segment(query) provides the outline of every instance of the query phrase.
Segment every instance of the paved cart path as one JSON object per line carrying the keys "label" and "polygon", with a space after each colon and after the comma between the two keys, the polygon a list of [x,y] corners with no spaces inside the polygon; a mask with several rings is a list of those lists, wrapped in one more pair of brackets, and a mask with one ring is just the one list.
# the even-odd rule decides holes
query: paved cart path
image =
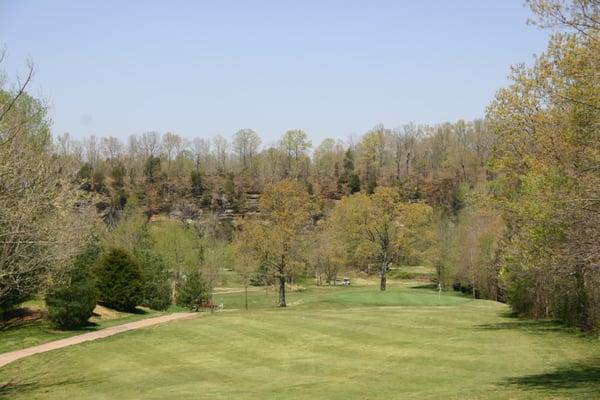
{"label": "paved cart path", "polygon": [[58,349],[84,342],[91,341],[110,336],[123,332],[142,328],[185,318],[190,318],[198,314],[196,313],[186,312],[182,312],[150,318],[114,326],[103,329],[42,344],[6,353],[0,354],[0,367],[4,366],[16,360],[36,354]]}

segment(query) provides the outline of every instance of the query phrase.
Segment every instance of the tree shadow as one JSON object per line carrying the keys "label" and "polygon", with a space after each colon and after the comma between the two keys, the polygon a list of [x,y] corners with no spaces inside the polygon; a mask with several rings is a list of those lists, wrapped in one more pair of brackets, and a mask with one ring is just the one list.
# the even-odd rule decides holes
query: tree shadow
{"label": "tree shadow", "polygon": [[129,313],[143,315],[148,313],[148,311],[139,307],[136,307],[135,309],[128,311]]}
{"label": "tree shadow", "polygon": [[565,325],[559,321],[551,320],[537,320],[520,318],[515,314],[511,312],[505,312],[500,315],[507,320],[506,321],[494,323],[477,325],[475,327],[476,329],[496,331],[503,330],[517,330],[529,333],[536,334],[561,333],[571,335],[569,336],[589,337],[590,335],[575,328]]}
{"label": "tree shadow", "polygon": [[[94,331],[101,327],[99,323],[92,321],[87,321],[84,325],[78,328],[66,329],[68,331],[80,331],[85,332],[90,331]],[[140,307],[136,307],[134,310],[125,311],[130,314],[139,315],[144,315],[149,313],[149,311]],[[95,312],[91,316],[100,317],[101,315]]]}
{"label": "tree shadow", "polygon": [[[146,314],[149,312],[147,310],[138,306],[132,309],[124,310],[118,310],[109,306],[109,305],[103,302],[99,302],[98,304],[110,310],[127,313],[134,314],[139,314],[141,315]],[[100,316],[100,314],[95,313],[94,311],[93,316]]]}
{"label": "tree shadow", "polygon": [[72,385],[79,385],[83,383],[92,383],[91,380],[67,378],[60,380],[56,380],[50,383],[42,383],[39,381],[33,380],[29,381],[16,379],[12,379],[7,382],[0,382],[0,398],[9,398],[17,394],[22,395],[27,395],[28,393],[32,393],[42,389],[46,389],[57,386]]}
{"label": "tree shadow", "polygon": [[600,359],[593,359],[587,361],[563,366],[558,368],[553,371],[545,373],[529,375],[518,377],[508,378],[505,383],[527,390],[546,391],[550,392],[563,391],[576,391],[582,394],[587,393],[594,394],[600,397]]}
{"label": "tree shadow", "polygon": [[[92,321],[88,321],[82,326],[74,328],[62,328],[55,325],[48,319],[48,314],[46,310],[33,309],[25,307],[10,310],[0,315],[0,333],[6,333],[30,327],[38,327],[49,331],[76,332],[83,332],[94,331],[101,327],[99,323]],[[140,307],[136,307],[135,309],[127,311],[127,313],[137,315],[144,315],[149,313],[149,311]],[[100,317],[101,315],[94,312],[91,316]]]}
{"label": "tree shadow", "polygon": [[34,324],[41,320],[45,319],[47,315],[46,311],[34,309],[26,307],[16,308],[5,312],[0,315],[0,331],[6,331],[23,327],[24,326]]}
{"label": "tree shadow", "polygon": [[[560,392],[565,392],[571,395],[580,395],[586,398],[600,398],[600,358],[595,358],[590,360],[558,366],[554,371],[508,378],[503,381],[503,385],[508,384],[526,390],[540,392],[540,398],[554,397]],[[591,335],[557,321],[523,319],[511,312],[505,312],[500,315],[506,320],[496,323],[476,325],[475,329],[494,331],[506,330],[518,331],[533,335],[543,335],[577,337],[586,339],[597,340]],[[592,393],[596,396],[586,396]]]}
{"label": "tree shadow", "polygon": [[518,320],[514,321],[487,324],[477,325],[475,328],[485,330],[517,330],[526,331],[532,333],[566,332],[570,329],[557,322],[551,321],[531,321]]}
{"label": "tree shadow", "polygon": [[430,284],[423,284],[412,286],[411,285],[410,289],[422,290],[435,291],[437,292],[437,285],[432,283]]}

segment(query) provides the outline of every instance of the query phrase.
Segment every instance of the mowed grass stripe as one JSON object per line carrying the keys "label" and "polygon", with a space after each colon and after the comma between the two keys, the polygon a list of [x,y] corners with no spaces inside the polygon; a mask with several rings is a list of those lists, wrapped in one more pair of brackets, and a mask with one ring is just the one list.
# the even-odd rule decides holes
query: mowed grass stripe
{"label": "mowed grass stripe", "polygon": [[[572,362],[591,363],[600,355],[596,342],[567,333],[557,325],[544,322],[531,325],[506,317],[507,307],[498,303],[459,298],[463,302],[455,305],[381,306],[372,301],[374,288],[353,288],[356,297],[343,307],[323,301],[325,297],[348,292],[336,289],[324,294],[321,290],[297,294],[305,297],[306,303],[283,310],[267,308],[241,312],[218,313],[154,328],[131,332],[103,340],[25,359],[0,370],[0,382],[16,378],[16,384],[0,393],[15,399],[53,399],[72,398],[101,399],[319,399],[416,399],[461,398],[478,399],[591,398],[590,393],[600,388],[600,384],[593,381],[594,373],[574,383],[549,387],[518,383],[520,378],[550,373]],[[413,293],[422,302],[424,289],[398,289]],[[19,381],[31,386],[18,386]]]}

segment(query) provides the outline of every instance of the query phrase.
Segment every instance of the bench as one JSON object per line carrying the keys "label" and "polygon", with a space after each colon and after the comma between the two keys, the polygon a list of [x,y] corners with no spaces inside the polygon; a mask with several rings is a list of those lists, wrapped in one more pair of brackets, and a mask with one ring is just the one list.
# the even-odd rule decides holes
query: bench
{"label": "bench", "polygon": [[216,310],[221,310],[223,309],[223,305],[222,304],[204,303],[200,305],[199,310],[202,311],[208,311],[213,312]]}

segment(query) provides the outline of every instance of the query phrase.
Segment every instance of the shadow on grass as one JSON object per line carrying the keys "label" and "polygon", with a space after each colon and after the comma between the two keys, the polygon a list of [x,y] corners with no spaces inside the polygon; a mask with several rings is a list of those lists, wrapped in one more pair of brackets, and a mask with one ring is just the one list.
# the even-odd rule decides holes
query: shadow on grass
{"label": "shadow on grass", "polygon": [[557,322],[551,321],[540,321],[518,320],[512,321],[478,325],[476,328],[486,330],[516,330],[527,331],[533,333],[567,332],[570,332],[571,330]]}
{"label": "shadow on grass", "polygon": [[515,377],[507,379],[507,383],[526,390],[533,390],[550,392],[565,391],[576,391],[582,394],[585,393],[600,395],[600,359],[595,359],[590,361],[567,365],[560,367],[553,371],[545,373]]}
{"label": "shadow on grass", "polygon": [[0,315],[0,332],[18,328],[25,326],[34,324],[41,320],[45,319],[48,314],[44,311],[23,307],[7,311],[1,314]]}
{"label": "shadow on grass", "polygon": [[426,284],[411,286],[410,289],[426,290],[433,291],[437,292],[437,285],[433,283],[429,284]]}
{"label": "shadow on grass", "polygon": [[[142,315],[148,313],[148,311],[140,307],[135,307],[134,309],[130,310],[117,310],[111,307],[103,302],[99,302],[98,304],[111,310],[123,312],[123,313],[138,314]],[[94,316],[98,316],[100,315],[94,312],[93,314]]]}
{"label": "shadow on grass", "polygon": [[137,307],[132,310],[125,311],[128,313],[133,314],[143,315],[148,313],[148,311],[139,307]]}
{"label": "shadow on grass", "polygon": [[[72,331],[74,332],[79,331],[84,332],[97,330],[103,326],[99,323],[91,321],[87,321],[87,322],[84,326],[77,328],[67,329],[64,331]],[[137,306],[134,310],[125,311],[130,314],[137,315],[144,315],[149,313],[148,311]],[[94,312],[92,316],[96,317],[100,317],[101,315]],[[118,318],[113,321],[117,321],[123,318]]]}
{"label": "shadow on grass", "polygon": [[22,395],[38,391],[41,389],[47,389],[52,387],[68,385],[79,385],[87,381],[83,379],[69,379],[55,380],[50,383],[41,383],[38,381],[27,381],[16,379],[9,380],[8,382],[0,382],[0,398],[9,398],[9,397],[17,394]]}
{"label": "shadow on grass", "polygon": [[43,321],[37,320],[30,320],[28,321],[2,321],[0,324],[0,333],[7,333],[25,328],[38,326]]}
{"label": "shadow on grass", "polygon": [[[33,329],[44,329],[49,331],[64,332],[83,332],[94,331],[101,327],[100,323],[89,321],[84,325],[78,328],[67,328],[63,329],[53,324],[48,318],[48,313],[44,310],[32,309],[25,307],[23,308],[17,308],[6,312],[0,315],[0,333],[8,333],[21,330],[26,328]],[[126,312],[135,315],[143,315],[148,314],[148,311],[137,306],[135,309]],[[100,314],[93,313],[92,316],[99,317]]]}
{"label": "shadow on grass", "polygon": [[503,330],[517,330],[535,334],[560,333],[584,337],[589,337],[589,335],[575,328],[565,325],[558,321],[546,320],[538,320],[524,319],[520,318],[511,312],[505,312],[500,315],[507,321],[495,323],[476,325],[476,329],[496,331]]}

